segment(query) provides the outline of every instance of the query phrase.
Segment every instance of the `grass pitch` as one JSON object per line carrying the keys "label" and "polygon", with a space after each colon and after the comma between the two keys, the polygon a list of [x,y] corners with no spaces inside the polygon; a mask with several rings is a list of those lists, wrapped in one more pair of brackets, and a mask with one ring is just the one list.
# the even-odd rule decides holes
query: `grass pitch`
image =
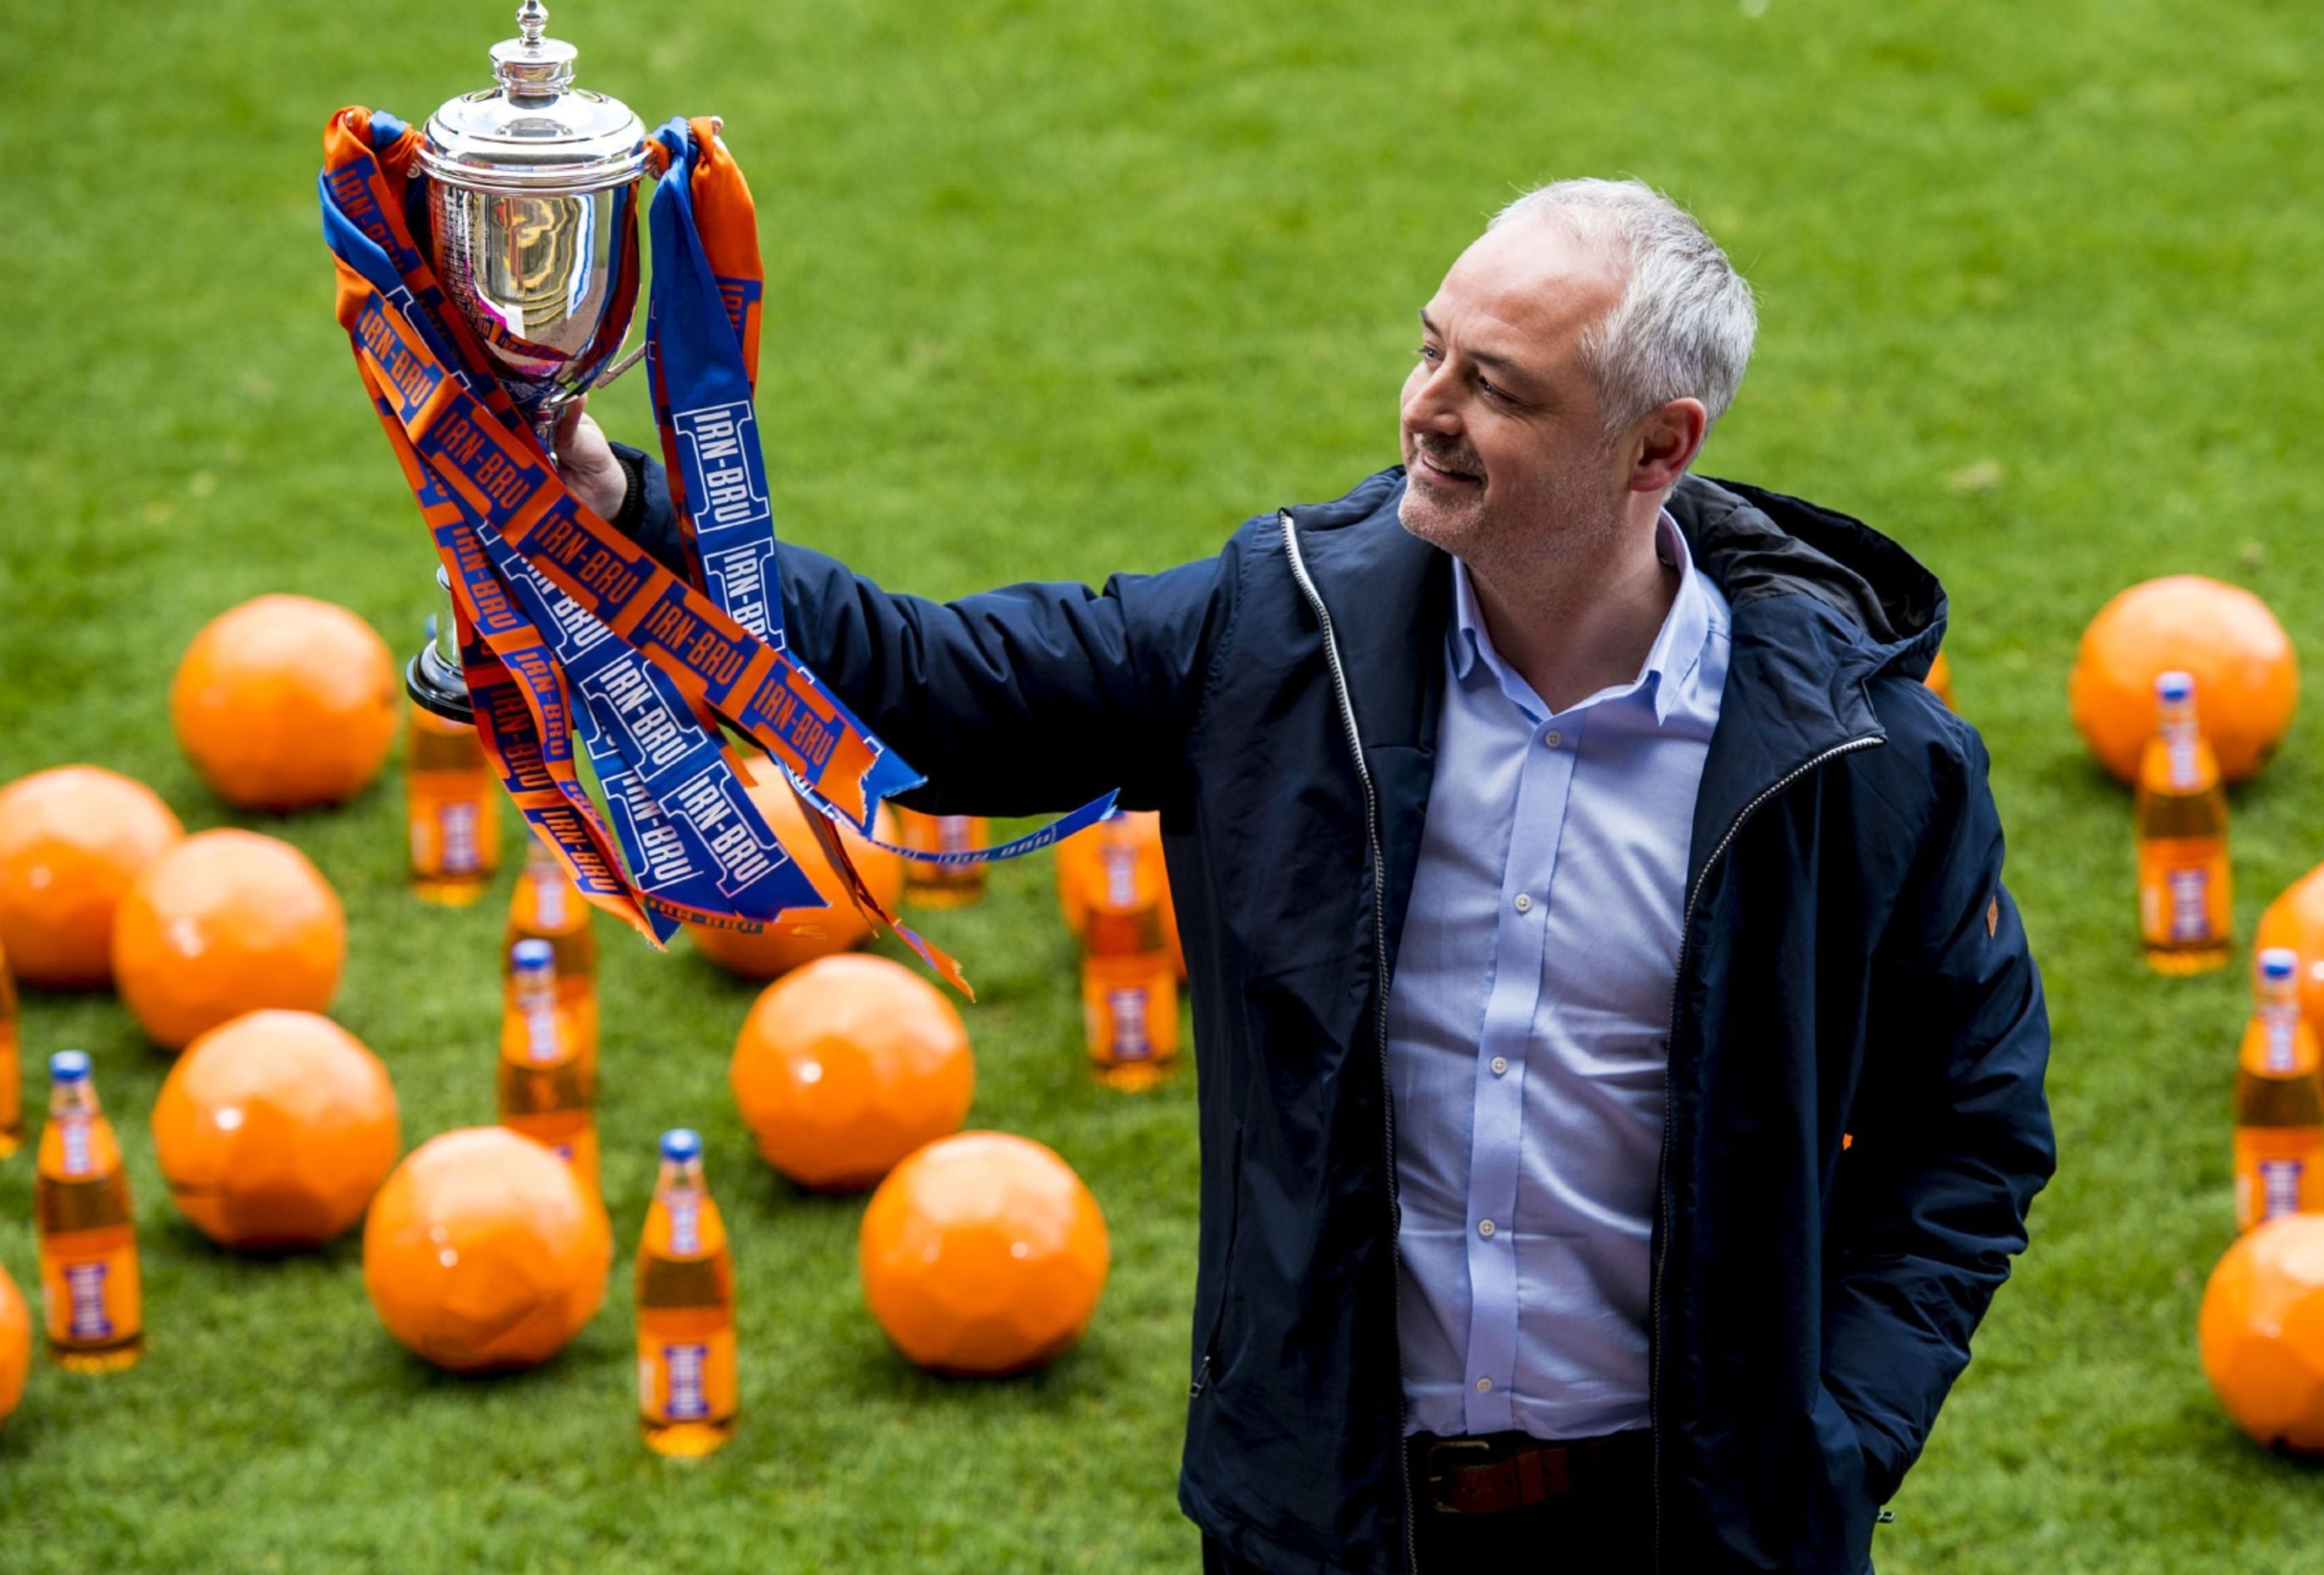
{"label": "grass pitch", "polygon": [[[1920,552],[1952,589],[1959,700],[1991,741],[2016,889],[2051,986],[2062,1171],[1877,1553],[1883,1573],[2310,1570],[2324,1528],[2315,1478],[2249,1448],[2212,1405],[2192,1345],[2202,1279],[2229,1237],[2227,1109],[2241,978],[2154,979],[2135,956],[2126,797],[2086,764],[2066,722],[2063,677],[2082,621],[2124,583],[2191,570],[2255,587],[2301,638],[2324,616],[2304,459],[2320,418],[2312,91],[2324,12],[2286,0],[1849,5],[1830,0],[1254,7],[1203,0],[627,6],[567,0],[553,28],[582,47],[582,81],[659,117],[715,111],[759,194],[770,280],[763,389],[779,528],[922,593],[1162,566],[1208,551],[1245,514],[1339,491],[1394,456],[1393,411],[1419,304],[1489,209],[1553,174],[1637,172],[1695,207],[1762,292],[1758,359],[1703,465],[1855,511]],[[1108,1210],[1117,1261],[1090,1339],[1045,1375],[985,1386],[923,1378],[890,1352],[860,1305],[852,1250],[859,1204],[797,1195],[754,1162],[724,1089],[724,1059],[751,995],[685,950],[659,958],[605,929],[606,1188],[623,1249],[607,1309],[564,1358],[527,1377],[459,1383],[409,1359],[373,1322],[354,1246],[272,1263],[230,1259],[171,1216],[141,1127],[166,1067],[109,999],[32,999],[23,1055],[83,1043],[131,1151],[148,1272],[151,1355],[129,1376],[81,1381],[43,1364],[0,1443],[0,1567],[8,1570],[1189,1570],[1195,1541],[1173,1507],[1194,1233],[1191,1079],[1137,1100],[1097,1089],[1079,1070],[1071,959],[1039,860],[1000,872],[986,906],[929,922],[978,980],[976,1123],[1037,1135],[1076,1164]],[[267,589],[342,600],[404,647],[426,610],[430,554],[335,327],[312,190],[322,120],[349,100],[416,117],[485,80],[484,47],[510,32],[506,4],[152,5],[9,5],[0,127],[0,777],[79,758],[151,782],[195,829],[232,820],[173,750],[163,697],[176,655],[208,616]],[[336,1012],[395,1072],[410,1142],[490,1116],[498,902],[446,915],[405,895],[395,773],[340,813],[248,822],[307,848],[346,901],[352,959]],[[692,1467],[650,1458],[631,1431],[628,1261],[663,1126],[699,1125],[740,1258],[745,1420],[733,1448]],[[2240,922],[2324,852],[2324,738],[2312,718],[2235,809]],[[31,1283],[31,1164],[0,1164],[0,1262]],[[600,403],[616,433],[650,441],[637,382]]]}

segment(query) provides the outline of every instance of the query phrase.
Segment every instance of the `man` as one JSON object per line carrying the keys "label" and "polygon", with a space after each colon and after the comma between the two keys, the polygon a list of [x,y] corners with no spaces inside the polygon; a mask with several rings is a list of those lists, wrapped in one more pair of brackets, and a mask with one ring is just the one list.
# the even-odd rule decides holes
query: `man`
{"label": "man", "polygon": [[[1400,411],[1404,462],[1333,502],[1257,517],[1212,560],[1086,588],[1026,584],[943,605],[888,594],[813,551],[784,549],[785,618],[798,653],[931,781],[918,807],[991,815],[1055,811],[1120,784],[1127,805],[1160,810],[1201,1046],[1202,1222],[1182,1497],[1214,1570],[1866,1570],[1875,1515],[1915,1458],[2052,1166],[2042,989],[2009,895],[1980,744],[1919,684],[1943,632],[1943,592],[1907,553],[1853,520],[1794,499],[1686,474],[1743,374],[1756,323],[1748,287],[1688,215],[1637,183],[1564,181],[1520,199],[1458,260],[1425,310]],[[679,551],[659,469],[580,422],[561,445],[576,491],[669,559]]]}

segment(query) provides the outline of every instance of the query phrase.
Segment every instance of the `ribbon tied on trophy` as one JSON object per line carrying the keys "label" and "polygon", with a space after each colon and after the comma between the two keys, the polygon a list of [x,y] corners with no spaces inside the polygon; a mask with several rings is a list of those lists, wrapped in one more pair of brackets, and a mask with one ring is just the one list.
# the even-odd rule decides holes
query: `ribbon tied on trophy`
{"label": "ribbon tied on trophy", "polygon": [[[824,898],[743,790],[754,778],[727,737],[732,728],[783,772],[825,857],[867,919],[893,929],[944,978],[968,991],[953,959],[897,921],[858,876],[832,821],[872,834],[878,803],[923,781],[788,652],[766,476],[754,405],[762,277],[751,193],[709,120],[673,120],[650,137],[617,101],[571,88],[573,49],[542,35],[546,11],[525,0],[520,37],[493,50],[499,88],[448,101],[421,133],[383,113],[348,107],[327,125],[320,188],[325,237],[337,262],[337,317],[438,551],[451,629],[413,663],[413,694],[439,710],[465,709],[511,798],[585,896],[661,944],[684,922],[733,930],[814,931]],[[551,459],[558,412],[636,358],[616,359],[639,292],[635,193],[650,178],[652,272],[644,357],[689,573],[677,576],[570,495]],[[1008,858],[1047,846],[1111,813],[1111,794],[1038,830],[991,849],[934,856],[944,864]],[[583,753],[603,790],[602,813],[579,775]]]}

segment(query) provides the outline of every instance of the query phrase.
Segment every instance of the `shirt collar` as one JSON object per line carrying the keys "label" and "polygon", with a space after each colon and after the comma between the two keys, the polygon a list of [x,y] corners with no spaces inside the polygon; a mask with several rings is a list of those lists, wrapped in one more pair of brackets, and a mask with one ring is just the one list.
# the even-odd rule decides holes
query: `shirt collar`
{"label": "shirt collar", "polygon": [[[1681,583],[1637,676],[1628,684],[1600,691],[1570,709],[1626,696],[1651,683],[1656,722],[1665,722],[1695,672],[1712,623],[1708,598],[1694,571],[1686,541],[1672,515],[1665,509],[1656,522],[1657,557],[1679,570]],[[1485,626],[1466,564],[1454,560],[1455,621],[1451,638],[1452,668],[1457,680],[1467,682],[1480,660],[1513,703],[1538,718],[1549,713],[1528,682],[1499,656]]]}

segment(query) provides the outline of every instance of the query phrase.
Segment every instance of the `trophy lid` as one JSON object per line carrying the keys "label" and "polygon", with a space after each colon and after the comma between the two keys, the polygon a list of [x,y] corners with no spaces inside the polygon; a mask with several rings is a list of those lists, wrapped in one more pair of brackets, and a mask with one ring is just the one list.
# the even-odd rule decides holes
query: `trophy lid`
{"label": "trophy lid", "polygon": [[447,100],[427,123],[420,162],[429,178],[466,189],[526,193],[584,193],[622,184],[637,178],[645,167],[644,127],[636,115],[615,98],[573,88],[575,47],[544,36],[549,14],[540,0],[526,0],[516,14],[521,37],[496,44],[491,51],[498,86]]}

